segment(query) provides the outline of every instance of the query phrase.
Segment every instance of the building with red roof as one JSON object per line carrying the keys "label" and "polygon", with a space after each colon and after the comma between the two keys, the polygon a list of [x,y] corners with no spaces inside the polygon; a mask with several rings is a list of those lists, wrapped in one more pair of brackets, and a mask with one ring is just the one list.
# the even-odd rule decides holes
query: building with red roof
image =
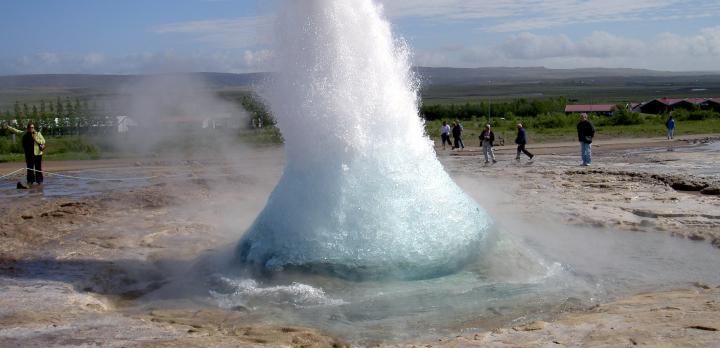
{"label": "building with red roof", "polygon": [[643,104],[636,108],[636,110],[643,113],[656,114],[668,113],[669,112],[678,109],[692,110],[698,108],[709,108],[714,109],[716,102],[711,98],[686,98],[682,99],[678,98],[658,98]]}
{"label": "building with red roof", "polygon": [[702,102],[699,104],[702,109],[706,109],[711,110],[716,112],[720,112],[720,97],[715,97],[717,98],[710,98],[706,99]]}

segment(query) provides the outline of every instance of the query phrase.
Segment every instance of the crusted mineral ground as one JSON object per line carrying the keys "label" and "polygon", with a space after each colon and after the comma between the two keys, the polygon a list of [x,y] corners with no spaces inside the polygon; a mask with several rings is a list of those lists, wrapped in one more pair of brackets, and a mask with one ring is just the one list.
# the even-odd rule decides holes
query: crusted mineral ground
{"label": "crusted mineral ground", "polygon": [[487,332],[441,339],[430,342],[397,345],[393,347],[699,347],[716,347],[720,341],[720,289],[708,289],[702,285],[695,289],[656,293],[641,294],[618,301],[593,307],[583,312],[567,314],[552,322],[536,321],[507,328],[500,328]]}
{"label": "crusted mineral ground", "polygon": [[[313,328],[260,324],[261,314],[239,308],[226,310],[191,300],[199,292],[208,292],[201,284],[187,283],[182,292],[168,294],[165,285],[214,265],[212,256],[233,245],[259,212],[280,175],[283,161],[280,148],[253,152],[232,165],[215,161],[130,160],[46,163],[47,170],[80,176],[131,177],[153,176],[129,185],[114,181],[48,178],[45,187],[17,192],[13,182],[3,182],[0,191],[0,346],[184,346],[211,347],[238,346],[339,347],[349,345],[343,339]],[[619,230],[628,233],[657,233],[720,246],[720,199],[717,195],[719,153],[711,138],[669,142],[659,140],[599,142],[594,148],[594,163],[590,168],[580,167],[577,144],[554,144],[528,148],[539,156],[533,161],[514,161],[514,147],[498,147],[499,164],[484,167],[477,150],[438,153],[447,170],[461,181],[468,180],[498,194],[490,211],[512,211],[527,221],[555,221],[567,225]],[[675,291],[639,294],[591,308],[572,307],[571,311],[533,322],[517,321],[491,331],[403,344],[399,346],[468,346],[507,347],[568,346],[595,347],[701,347],[720,346],[720,291],[717,284],[697,284]],[[154,296],[165,298],[165,306],[147,306],[143,300]],[[2,174],[17,169],[15,164],[0,164]]]}

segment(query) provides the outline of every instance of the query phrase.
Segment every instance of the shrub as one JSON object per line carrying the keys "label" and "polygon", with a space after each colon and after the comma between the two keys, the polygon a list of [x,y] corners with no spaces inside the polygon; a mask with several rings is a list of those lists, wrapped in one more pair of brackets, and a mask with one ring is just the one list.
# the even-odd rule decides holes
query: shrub
{"label": "shrub", "polygon": [[560,113],[551,113],[549,114],[543,114],[529,120],[526,125],[533,128],[548,128],[546,129],[571,127],[577,122],[577,118],[572,115],[567,115]]}
{"label": "shrub", "polygon": [[702,120],[712,118],[720,118],[720,114],[717,113],[709,110],[695,110],[697,111],[692,111],[688,113],[687,118],[687,120]]}
{"label": "shrub", "polygon": [[636,125],[644,123],[644,119],[640,115],[639,113],[631,112],[625,109],[621,109],[617,111],[611,116],[609,120],[609,124],[614,125]]}

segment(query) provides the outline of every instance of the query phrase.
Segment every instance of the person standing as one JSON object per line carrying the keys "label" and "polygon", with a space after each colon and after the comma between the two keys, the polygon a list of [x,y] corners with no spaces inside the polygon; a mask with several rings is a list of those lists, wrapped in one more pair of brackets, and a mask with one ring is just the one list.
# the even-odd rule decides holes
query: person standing
{"label": "person standing", "polygon": [[675,122],[673,116],[670,116],[668,120],[666,122],[667,134],[667,138],[668,140],[672,140],[674,136]]}
{"label": "person standing", "polygon": [[453,144],[451,143],[450,138],[451,129],[449,125],[448,125],[446,121],[443,121],[440,129],[442,145],[444,151],[446,149],[445,144],[446,146],[446,143],[452,147],[450,148],[453,148]]}
{"label": "person standing", "polygon": [[588,116],[586,113],[582,113],[580,122],[577,125],[578,138],[581,145],[581,150],[582,166],[588,166],[591,164],[592,160],[591,146],[593,138],[595,134],[595,129],[592,123],[588,120]]}
{"label": "person standing", "polygon": [[21,140],[26,162],[27,174],[26,176],[28,185],[32,185],[33,183],[42,184],[43,180],[42,167],[42,157],[45,146],[45,140],[41,133],[36,130],[34,123],[29,122],[25,132],[12,127],[5,125],[3,127],[8,129],[15,134],[22,135]]}
{"label": "person standing", "polygon": [[453,124],[452,131],[452,135],[454,140],[454,144],[453,149],[455,149],[459,148],[464,149],[464,145],[462,139],[463,128],[458,119]]}
{"label": "person standing", "polygon": [[495,137],[493,133],[489,124],[487,124],[484,129],[479,136],[480,144],[482,148],[485,160],[485,164],[488,164],[491,159],[493,163],[497,163],[494,153],[493,149],[493,145]]}
{"label": "person standing", "polygon": [[517,150],[516,160],[520,160],[520,156],[521,152],[528,156],[531,161],[534,157],[534,155],[524,148],[528,141],[527,134],[525,129],[521,123],[518,123],[517,126],[518,131],[517,136],[514,142],[518,145]]}

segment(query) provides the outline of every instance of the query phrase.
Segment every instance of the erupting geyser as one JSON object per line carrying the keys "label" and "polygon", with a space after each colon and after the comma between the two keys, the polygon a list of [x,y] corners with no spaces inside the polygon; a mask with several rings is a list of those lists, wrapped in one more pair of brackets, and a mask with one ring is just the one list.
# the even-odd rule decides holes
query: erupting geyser
{"label": "erupting geyser", "polygon": [[381,8],[369,0],[338,1],[332,0],[309,0],[305,1],[286,1],[279,17],[275,48],[276,72],[264,91],[285,140],[287,162],[284,173],[263,211],[238,246],[237,253],[241,262],[272,270],[301,269],[331,273],[342,277],[357,278],[393,277],[411,279],[436,276],[453,272],[475,258],[487,241],[492,222],[489,216],[453,182],[436,158],[431,141],[425,136],[422,121],[418,116],[417,83],[411,73],[407,47],[393,40],[389,23],[382,19]]}

